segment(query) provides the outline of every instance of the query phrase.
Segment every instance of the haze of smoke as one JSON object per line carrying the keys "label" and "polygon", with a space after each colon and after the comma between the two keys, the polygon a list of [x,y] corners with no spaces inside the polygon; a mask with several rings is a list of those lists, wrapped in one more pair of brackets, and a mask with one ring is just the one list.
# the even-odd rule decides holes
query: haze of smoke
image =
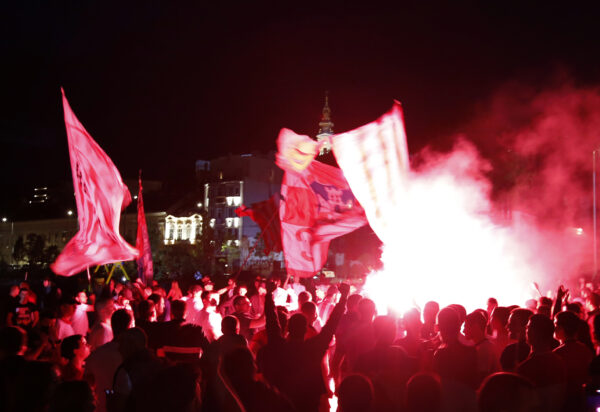
{"label": "haze of smoke", "polygon": [[533,255],[544,262],[544,274],[538,282],[552,288],[559,282],[568,282],[579,276],[592,274],[592,151],[600,145],[600,87],[577,87],[571,81],[562,79],[561,84],[537,91],[524,85],[515,83],[503,87],[477,115],[466,136],[481,144],[489,158],[493,159],[494,169],[490,174],[496,189],[493,198],[496,212],[508,215],[512,229],[522,240]]}
{"label": "haze of smoke", "polygon": [[[540,91],[517,84],[504,87],[475,116],[449,153],[439,153],[426,148],[411,159],[412,169],[407,208],[397,223],[398,242],[385,245],[382,257],[385,270],[367,279],[366,289],[384,305],[398,302],[405,308],[413,301],[420,305],[431,298],[445,304],[460,302],[471,308],[482,307],[487,296],[496,296],[502,304],[523,304],[526,298],[537,297],[532,283],[539,284],[543,293],[555,290],[559,283],[572,284],[579,276],[592,274],[591,177],[593,148],[600,146],[600,88],[579,88],[568,82],[557,87]],[[477,142],[482,154],[469,141]]]}

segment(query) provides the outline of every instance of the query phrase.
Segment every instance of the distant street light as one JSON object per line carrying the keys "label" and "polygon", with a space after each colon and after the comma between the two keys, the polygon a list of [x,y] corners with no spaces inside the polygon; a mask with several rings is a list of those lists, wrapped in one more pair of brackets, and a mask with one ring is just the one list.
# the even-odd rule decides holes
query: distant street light
{"label": "distant street light", "polygon": [[72,216],[73,215],[73,211],[72,210],[68,210],[67,213],[68,216]]}
{"label": "distant street light", "polygon": [[202,203],[197,203],[197,207],[200,208],[203,206]]}
{"label": "distant street light", "polygon": [[3,217],[2,220],[2,222],[7,222],[7,218],[5,217]]}

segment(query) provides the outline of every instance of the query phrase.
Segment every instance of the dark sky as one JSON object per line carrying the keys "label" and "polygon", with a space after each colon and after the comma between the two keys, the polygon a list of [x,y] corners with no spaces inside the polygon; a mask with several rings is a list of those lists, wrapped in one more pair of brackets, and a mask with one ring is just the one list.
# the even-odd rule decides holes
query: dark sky
{"label": "dark sky", "polygon": [[597,83],[600,78],[600,31],[598,7],[543,3],[524,5],[524,1],[482,2],[476,6],[465,3],[397,2],[394,9],[363,1],[357,4],[325,2],[262,6],[260,2],[152,1],[137,2],[75,1],[68,5],[53,1],[16,1],[3,5],[1,30],[2,82],[0,133],[1,169],[0,184],[9,191],[71,178],[60,96],[61,84],[78,118],[115,163],[125,178],[131,178],[142,167],[146,178],[167,179],[192,174],[195,159],[208,159],[222,154],[274,149],[278,129],[286,126],[300,133],[315,135],[325,90],[329,90],[336,132],[346,131],[376,118],[390,107],[394,97],[404,104],[409,146],[412,151],[457,131],[468,120],[476,106],[509,80],[541,82],[559,68],[567,70],[579,83]]}

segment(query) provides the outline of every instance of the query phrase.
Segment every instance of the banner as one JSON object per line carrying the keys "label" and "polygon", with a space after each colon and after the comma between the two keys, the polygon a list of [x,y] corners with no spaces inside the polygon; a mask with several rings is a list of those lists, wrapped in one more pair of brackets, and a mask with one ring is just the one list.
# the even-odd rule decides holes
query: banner
{"label": "banner", "polygon": [[51,267],[55,273],[65,276],[71,276],[92,266],[115,262],[133,260],[138,256],[139,252],[125,241],[119,233],[120,212],[131,202],[131,197],[127,188],[124,184],[118,171],[111,160],[92,138],[73,113],[62,89],[64,114],[77,209],[79,231],[67,244]]}
{"label": "banner", "polygon": [[137,230],[136,243],[136,247],[140,253],[138,260],[137,258],[138,273],[138,277],[142,280],[145,285],[150,286],[153,278],[153,264],[150,244],[145,216],[143,198],[143,191],[141,177],[141,173],[140,171],[139,184],[139,189],[137,201],[137,209],[138,213],[137,220],[138,225]]}
{"label": "banner", "polygon": [[407,217],[403,210],[407,188],[409,168],[409,161],[402,109],[400,103],[396,101],[391,110],[375,121],[351,131],[333,136],[331,140],[333,153],[353,193],[363,206],[370,225],[374,231],[384,243],[393,237],[398,224],[390,224],[395,220]]}
{"label": "banner", "polygon": [[350,232],[368,223],[363,209],[352,193],[340,169],[312,160],[302,172],[286,171],[282,182],[279,215],[281,222],[281,235],[288,274],[300,277],[311,277],[322,268],[326,261],[329,243],[332,239]]}

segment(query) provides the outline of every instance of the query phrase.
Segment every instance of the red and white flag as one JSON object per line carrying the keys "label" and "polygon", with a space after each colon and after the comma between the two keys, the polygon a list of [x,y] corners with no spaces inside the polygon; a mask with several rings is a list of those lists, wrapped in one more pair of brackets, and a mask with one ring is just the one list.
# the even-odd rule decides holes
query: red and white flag
{"label": "red and white flag", "polygon": [[145,214],[144,210],[142,181],[141,180],[141,172],[140,170],[139,185],[139,189],[137,201],[137,209],[138,213],[137,220],[138,225],[137,230],[136,243],[136,247],[140,253],[138,260],[137,258],[138,272],[138,277],[143,281],[145,285],[150,285],[153,278],[153,265],[151,249],[148,233]]}
{"label": "red and white flag", "polygon": [[66,276],[71,276],[91,266],[121,261],[134,260],[140,252],[126,242],[119,233],[120,212],[131,202],[131,196],[118,171],[111,160],[92,138],[75,116],[62,90],[65,123],[66,127],[79,224],[79,231],[67,244],[51,267],[55,273]]}
{"label": "red and white flag", "polygon": [[290,275],[300,277],[311,277],[322,268],[326,261],[330,240],[351,232],[367,223],[364,211],[352,193],[340,169],[313,160],[300,172],[286,170],[281,188],[280,215],[282,240],[287,270]]}
{"label": "red and white flag", "polygon": [[409,174],[409,159],[401,104],[395,100],[392,109],[375,121],[348,132],[333,136],[331,142],[334,155],[352,191],[364,209],[370,225],[374,231],[384,243],[394,237],[394,231],[400,225],[391,223],[401,218],[406,218],[403,208],[406,203],[406,197]]}

